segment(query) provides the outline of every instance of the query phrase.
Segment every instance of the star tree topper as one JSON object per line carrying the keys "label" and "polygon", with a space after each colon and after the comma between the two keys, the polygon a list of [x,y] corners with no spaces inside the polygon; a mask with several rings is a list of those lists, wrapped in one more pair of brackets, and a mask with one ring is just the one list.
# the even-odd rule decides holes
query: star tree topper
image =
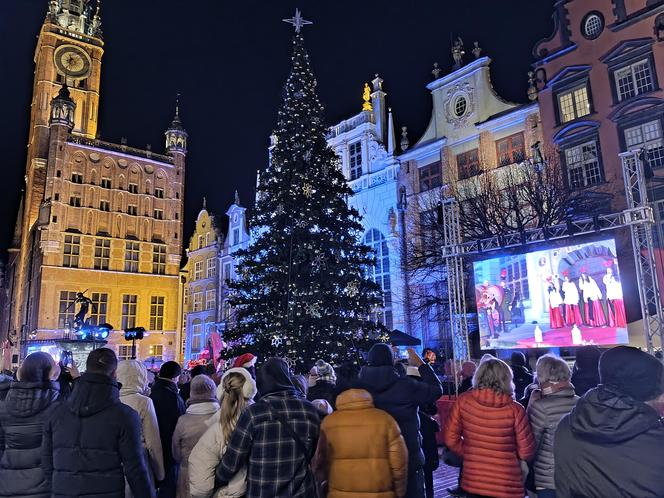
{"label": "star tree topper", "polygon": [[300,33],[301,29],[304,25],[309,25],[313,24],[311,21],[304,20],[299,9],[296,9],[294,17],[289,19],[282,19],[282,21],[293,25],[296,33]]}

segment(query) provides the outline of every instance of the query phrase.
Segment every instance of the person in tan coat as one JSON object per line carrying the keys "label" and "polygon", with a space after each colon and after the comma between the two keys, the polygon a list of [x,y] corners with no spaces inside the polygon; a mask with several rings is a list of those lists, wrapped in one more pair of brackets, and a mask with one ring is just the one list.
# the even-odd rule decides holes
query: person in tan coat
{"label": "person in tan coat", "polygon": [[408,452],[398,424],[388,413],[375,408],[371,394],[367,390],[351,389],[340,394],[336,400],[336,411],[324,419],[321,426],[319,442],[313,466],[319,482],[323,483],[327,480],[328,498],[401,498],[406,494],[408,469]]}
{"label": "person in tan coat", "polygon": [[190,395],[187,405],[186,413],[179,418],[172,438],[172,451],[175,462],[180,465],[177,485],[176,498],[190,498],[189,475],[189,458],[192,451],[200,439],[210,426],[218,422],[218,413],[220,405],[215,395],[216,385],[210,377],[201,374],[192,379]]}

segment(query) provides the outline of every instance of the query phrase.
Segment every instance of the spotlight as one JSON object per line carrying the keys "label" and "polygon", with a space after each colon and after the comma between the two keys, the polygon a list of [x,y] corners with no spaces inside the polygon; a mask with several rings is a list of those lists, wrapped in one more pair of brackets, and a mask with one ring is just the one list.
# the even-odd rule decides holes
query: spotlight
{"label": "spotlight", "polygon": [[125,330],[124,336],[126,341],[133,340],[140,340],[144,338],[145,328],[143,327],[133,327]]}

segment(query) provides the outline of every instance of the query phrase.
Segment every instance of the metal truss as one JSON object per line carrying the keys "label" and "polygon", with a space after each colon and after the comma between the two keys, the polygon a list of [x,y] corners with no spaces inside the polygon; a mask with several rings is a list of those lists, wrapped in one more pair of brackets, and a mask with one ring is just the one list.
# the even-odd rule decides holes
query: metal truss
{"label": "metal truss", "polygon": [[[664,346],[662,335],[664,331],[662,320],[662,307],[656,270],[652,226],[654,222],[653,212],[648,202],[646,180],[640,152],[634,151],[620,154],[622,165],[628,209],[624,212],[628,215],[632,241],[633,255],[635,261],[637,281],[642,310],[644,333],[648,352],[654,352],[654,339],[657,338],[660,346]],[[646,219],[639,217],[642,212]],[[636,214],[636,219],[631,218],[632,214]]]}
{"label": "metal truss", "polygon": [[[453,341],[454,360],[469,360],[470,354],[467,319],[466,314],[466,302],[462,256],[453,252],[449,254],[443,253],[447,269],[447,290],[450,322],[450,330]],[[449,200],[442,205],[443,244],[447,247],[459,247],[461,240],[461,234],[458,203]],[[458,365],[454,362],[455,371]],[[458,376],[454,375],[455,383]]]}
{"label": "metal truss", "polygon": [[473,256],[578,236],[594,234],[624,228],[630,228],[642,312],[646,345],[649,352],[653,352],[656,338],[660,346],[664,346],[664,323],[655,263],[653,233],[652,229],[654,224],[653,210],[648,201],[644,169],[638,152],[620,153],[628,208],[621,212],[587,218],[571,220],[565,223],[542,228],[535,228],[483,239],[461,242],[458,202],[450,200],[443,205],[444,243],[441,251],[448,268],[448,292],[450,311],[450,323],[454,339],[455,359],[467,359],[469,354],[468,325],[465,317],[466,301],[463,277],[463,258]]}

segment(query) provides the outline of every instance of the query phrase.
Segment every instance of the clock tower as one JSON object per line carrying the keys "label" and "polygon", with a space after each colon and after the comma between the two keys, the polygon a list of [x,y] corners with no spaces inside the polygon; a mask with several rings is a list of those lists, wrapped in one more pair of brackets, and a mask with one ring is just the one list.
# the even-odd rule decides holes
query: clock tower
{"label": "clock tower", "polygon": [[[101,65],[103,50],[100,11],[100,0],[49,0],[47,14],[39,34],[34,58],[35,67],[28,142],[23,210],[18,221],[21,245],[12,249],[18,255],[17,275],[18,285],[16,295],[17,302],[21,302],[27,287],[25,277],[29,261],[30,234],[38,218],[41,207],[44,201],[47,182],[51,180],[47,176],[47,164],[50,152],[51,120],[52,103],[57,100],[58,94],[64,85],[68,91],[72,104],[71,133],[87,139],[95,139],[97,134]],[[23,309],[14,315],[14,320],[21,320],[27,310]]]}

